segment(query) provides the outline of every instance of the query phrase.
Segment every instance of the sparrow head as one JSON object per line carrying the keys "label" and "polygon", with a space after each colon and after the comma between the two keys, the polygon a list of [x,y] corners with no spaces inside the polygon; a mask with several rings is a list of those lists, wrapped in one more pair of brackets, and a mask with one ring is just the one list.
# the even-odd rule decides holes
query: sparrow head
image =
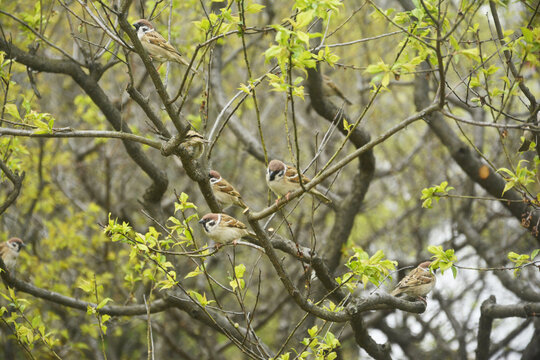
{"label": "sparrow head", "polygon": [[418,264],[418,268],[420,268],[426,271],[429,271],[429,268],[432,262],[430,261],[424,261],[426,262],[422,262],[419,266]]}
{"label": "sparrow head", "polygon": [[209,213],[205,215],[204,215],[202,219],[199,222],[203,227],[206,232],[209,233],[213,231],[219,224],[221,219],[221,215],[219,214],[213,213]]}
{"label": "sparrow head", "polygon": [[138,20],[132,24],[138,33],[140,32],[142,33],[146,33],[154,30],[154,27],[148,20],[144,19],[140,19]]}
{"label": "sparrow head", "polygon": [[200,143],[208,143],[208,140],[207,140],[199,133],[193,130],[188,130],[185,137],[185,142]]}
{"label": "sparrow head", "polygon": [[284,175],[285,174],[286,166],[283,162],[274,159],[270,161],[268,165],[267,172],[267,177],[268,181],[272,181],[281,179]]}
{"label": "sparrow head", "polygon": [[217,171],[213,170],[212,169],[209,173],[209,177],[211,185],[212,184],[214,184],[220,181],[221,180],[221,176]]}
{"label": "sparrow head", "polygon": [[7,241],[7,246],[12,250],[18,253],[21,249],[22,247],[26,246],[23,241],[19,238],[12,238]]}

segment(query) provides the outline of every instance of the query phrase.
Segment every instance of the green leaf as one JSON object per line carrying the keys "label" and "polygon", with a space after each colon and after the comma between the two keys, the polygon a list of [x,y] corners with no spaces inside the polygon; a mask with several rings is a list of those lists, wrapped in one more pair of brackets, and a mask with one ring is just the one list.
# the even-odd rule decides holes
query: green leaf
{"label": "green leaf", "polygon": [[98,304],[96,308],[99,309],[103,308],[108,302],[112,301],[112,299],[110,298],[106,298],[104,299]]}
{"label": "green leaf", "polygon": [[302,28],[310,24],[313,19],[314,19],[314,11],[310,10],[311,11],[306,11],[298,13],[296,17],[296,22],[295,27],[298,28]]}
{"label": "green leaf", "polygon": [[236,266],[235,267],[235,276],[240,279],[243,278],[244,272],[245,274],[246,269],[245,265],[241,264]]}
{"label": "green leaf", "polygon": [[197,268],[193,271],[189,272],[184,278],[185,279],[198,276],[199,275],[203,273],[203,272],[198,265]]}
{"label": "green leaf", "polygon": [[94,284],[91,282],[87,280],[82,279],[80,285],[79,283],[78,288],[82,289],[84,292],[89,293],[93,291],[94,289]]}
{"label": "green leaf", "polygon": [[519,29],[521,29],[523,36],[526,42],[531,43],[533,42],[533,32],[526,27],[522,27]]}
{"label": "green leaf", "polygon": [[474,48],[470,49],[463,49],[459,51],[459,53],[464,55],[468,58],[478,62],[482,61],[481,60],[479,56],[479,49],[477,48]]}
{"label": "green leaf", "polygon": [[19,113],[17,106],[14,104],[6,104],[4,108],[6,113],[19,120],[22,121],[22,119]]}
{"label": "green leaf", "polygon": [[454,37],[452,34],[449,38],[450,42],[450,43],[455,50],[459,51],[460,49],[459,43],[458,42]]}
{"label": "green leaf", "polygon": [[251,3],[245,8],[245,12],[248,13],[252,14],[260,12],[265,8],[265,6],[260,4],[255,3]]}

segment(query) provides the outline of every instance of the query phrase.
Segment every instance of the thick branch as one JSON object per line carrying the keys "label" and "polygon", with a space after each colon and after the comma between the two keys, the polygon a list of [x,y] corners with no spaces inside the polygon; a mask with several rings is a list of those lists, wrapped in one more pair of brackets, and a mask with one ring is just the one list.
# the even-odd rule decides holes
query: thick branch
{"label": "thick branch", "polygon": [[13,184],[13,188],[7,196],[3,204],[0,205],[0,215],[6,211],[8,207],[15,202],[20,192],[22,185],[22,183],[25,177],[25,173],[24,172],[20,175],[13,173],[9,167],[0,159],[0,169]]}
{"label": "thick branch", "polygon": [[490,337],[492,328],[493,318],[489,316],[484,313],[484,309],[491,305],[495,304],[495,296],[491,296],[481,304],[481,314],[478,329],[478,345],[476,351],[476,360],[481,360],[488,359],[489,357]]}
{"label": "thick branch", "polygon": [[493,318],[497,318],[520,317],[525,318],[537,316],[540,316],[540,303],[515,304],[511,305],[498,305],[494,303],[487,303],[487,305],[482,307],[482,314]]}
{"label": "thick branch", "polygon": [[387,343],[382,345],[376,343],[369,335],[367,331],[367,327],[365,326],[363,318],[358,314],[352,317],[354,318],[351,321],[351,326],[354,332],[354,336],[357,344],[363,348],[369,355],[376,359],[390,360],[390,344]]}

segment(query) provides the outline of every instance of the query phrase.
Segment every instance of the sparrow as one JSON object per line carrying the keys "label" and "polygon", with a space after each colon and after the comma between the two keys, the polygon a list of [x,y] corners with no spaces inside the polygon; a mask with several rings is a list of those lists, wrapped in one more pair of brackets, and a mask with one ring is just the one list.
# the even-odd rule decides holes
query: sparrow
{"label": "sparrow", "polygon": [[[267,170],[266,179],[269,188],[279,197],[285,195],[287,199],[290,193],[302,188],[301,187],[299,178],[299,174],[296,168],[287,165],[279,160],[273,160],[269,162]],[[317,197],[322,201],[329,204],[331,200],[319,191],[313,188],[308,192]],[[306,186],[310,181],[310,179],[304,175],[302,175],[302,183]]]}
{"label": "sparrow", "polygon": [[336,96],[340,98],[345,101],[348,105],[352,105],[352,103],[343,93],[334,81],[329,77],[325,75],[322,75],[323,83],[323,93],[324,95],[329,97],[334,96]]}
{"label": "sparrow", "polygon": [[24,242],[18,238],[12,238],[7,241],[0,244],[0,255],[2,259],[8,270],[12,271],[15,267],[17,258],[21,249],[21,248],[25,246]]}
{"label": "sparrow", "polygon": [[[152,59],[162,63],[163,62],[171,61],[188,66],[190,65],[175,48],[161,35],[157,32],[152,24],[147,19],[139,19],[131,25],[137,30],[137,35],[142,45]],[[191,69],[194,73],[198,72],[193,68],[192,68]]]}
{"label": "sparrow", "polygon": [[256,235],[248,231],[245,224],[228,215],[221,213],[207,213],[199,222],[205,231],[211,239],[220,244],[233,242],[245,236],[249,236],[256,237]]}
{"label": "sparrow", "polygon": [[421,299],[422,301],[426,302],[425,297],[433,288],[436,282],[436,276],[430,271],[429,266],[431,265],[431,261],[422,262],[417,268],[414,269],[400,281],[390,295],[395,296],[402,294]]}
{"label": "sparrow", "polygon": [[193,130],[189,130],[186,135],[185,139],[181,144],[190,154],[193,158],[197,158],[201,156],[204,151],[204,144],[208,142],[202,135],[197,132]]}
{"label": "sparrow", "polygon": [[210,183],[215,196],[218,202],[220,202],[223,206],[236,205],[243,208],[247,208],[247,206],[244,202],[239,192],[235,190],[233,186],[229,182],[222,178],[220,174],[214,170],[210,170],[209,175]]}

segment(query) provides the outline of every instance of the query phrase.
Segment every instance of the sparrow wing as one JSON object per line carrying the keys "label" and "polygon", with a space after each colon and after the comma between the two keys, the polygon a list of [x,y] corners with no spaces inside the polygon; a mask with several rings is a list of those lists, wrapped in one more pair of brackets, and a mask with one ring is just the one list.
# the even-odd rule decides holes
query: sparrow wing
{"label": "sparrow wing", "polygon": [[[298,177],[299,174],[296,168],[289,166],[288,165],[285,174],[285,176],[287,180],[288,181],[295,184],[300,184],[299,175]],[[305,184],[309,183],[310,179],[306,176],[302,174],[302,180],[303,184]]]}
{"label": "sparrow wing", "polygon": [[[168,41],[166,41],[164,37],[156,31],[152,31],[145,34],[143,38],[146,41],[150,44],[158,47],[165,51],[165,52],[170,54],[170,58],[167,60],[173,60],[184,65],[189,66],[189,64],[182,56],[177,49],[172,46]],[[196,73],[198,72],[192,68],[191,70]]]}
{"label": "sparrow wing", "polygon": [[148,42],[152,44],[160,47],[170,52],[180,55],[178,51],[167,41],[166,41],[164,37],[156,31],[152,31],[147,33],[146,33],[144,37]]}
{"label": "sparrow wing", "polygon": [[232,196],[240,198],[241,196],[238,191],[235,190],[233,186],[224,179],[223,178],[219,181],[215,185],[218,191],[225,193]]}
{"label": "sparrow wing", "polygon": [[246,225],[238,220],[228,215],[224,214],[222,214],[221,217],[221,222],[226,226],[233,228],[243,229],[247,229]]}
{"label": "sparrow wing", "polygon": [[[295,184],[296,184],[300,186],[299,178],[297,169],[293,167],[287,166],[287,169],[285,173],[285,176],[288,182]],[[314,195],[319,198],[319,199],[325,203],[330,203],[333,201],[319,191],[313,188],[308,192],[313,195]],[[302,182],[304,185],[308,184],[311,180],[306,176],[302,174]]]}
{"label": "sparrow wing", "polygon": [[408,292],[410,289],[431,283],[433,280],[434,276],[429,270],[425,270],[420,268],[416,268],[402,279],[394,290],[394,291],[390,294],[394,296],[404,292]]}

